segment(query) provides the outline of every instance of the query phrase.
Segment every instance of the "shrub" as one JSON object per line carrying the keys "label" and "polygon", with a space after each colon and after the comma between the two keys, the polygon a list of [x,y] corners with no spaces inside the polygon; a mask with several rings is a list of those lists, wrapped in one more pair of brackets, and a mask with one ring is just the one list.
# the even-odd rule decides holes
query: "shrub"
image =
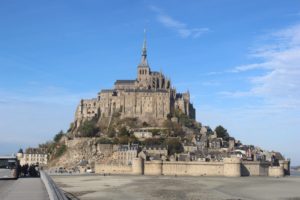
{"label": "shrub", "polygon": [[96,136],[99,131],[99,129],[96,125],[96,119],[91,119],[93,120],[88,120],[83,122],[83,123],[79,128],[80,136],[85,137],[92,137]]}
{"label": "shrub", "polygon": [[164,138],[147,138],[144,142],[143,140],[143,144],[145,144],[147,146],[156,145],[160,145],[164,144],[164,140],[165,142]]}
{"label": "shrub", "polygon": [[102,137],[103,138],[98,139],[97,142],[99,144],[112,144],[113,143],[110,139]]}
{"label": "shrub", "polygon": [[61,138],[65,135],[63,131],[61,130],[60,132],[55,135],[53,141],[57,143],[58,142],[59,142]]}
{"label": "shrub", "polygon": [[175,115],[178,119],[179,123],[187,127],[192,128],[194,125],[194,120],[189,118],[186,114],[184,114],[181,110],[178,109],[175,111]]}
{"label": "shrub", "polygon": [[67,146],[66,145],[63,145],[59,146],[56,150],[55,157],[57,158],[63,155],[67,149]]}
{"label": "shrub", "polygon": [[220,125],[216,127],[215,130],[215,131],[217,135],[217,137],[219,137],[226,141],[230,140],[229,139],[229,134],[225,128]]}
{"label": "shrub", "polygon": [[144,127],[148,127],[150,125],[146,122],[143,122],[142,125]]}
{"label": "shrub", "polygon": [[130,136],[130,132],[128,131],[126,127],[122,127],[119,132],[119,136]]}
{"label": "shrub", "polygon": [[68,128],[67,132],[71,132],[72,131],[74,127],[74,123],[70,123],[69,130]]}
{"label": "shrub", "polygon": [[182,145],[182,144],[179,139],[175,138],[171,138],[173,139],[170,139],[167,141],[168,149],[169,154],[172,155],[176,153],[180,153],[184,151],[184,149]]}

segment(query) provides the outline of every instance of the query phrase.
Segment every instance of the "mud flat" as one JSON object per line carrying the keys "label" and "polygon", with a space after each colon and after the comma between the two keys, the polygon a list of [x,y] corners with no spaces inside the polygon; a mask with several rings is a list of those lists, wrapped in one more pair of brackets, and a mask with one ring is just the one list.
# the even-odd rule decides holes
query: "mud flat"
{"label": "mud flat", "polygon": [[237,178],[215,177],[183,177],[153,176],[113,176],[93,175],[83,176],[52,176],[53,180],[64,190],[76,196],[81,200],[116,199],[130,200],[135,199],[143,199],[148,200],[157,199],[161,200],[170,199],[183,200],[181,199],[202,200],[247,200],[251,199],[256,200],[272,199],[289,200],[300,200],[300,177],[285,177],[281,178],[263,177],[241,177]]}

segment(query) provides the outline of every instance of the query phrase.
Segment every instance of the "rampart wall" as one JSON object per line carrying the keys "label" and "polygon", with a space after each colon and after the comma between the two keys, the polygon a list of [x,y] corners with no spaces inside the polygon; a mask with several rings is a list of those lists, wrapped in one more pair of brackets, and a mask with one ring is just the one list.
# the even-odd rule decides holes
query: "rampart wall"
{"label": "rampart wall", "polygon": [[241,167],[241,176],[268,176],[270,164],[265,162],[253,161],[243,161]]}
{"label": "rampart wall", "polygon": [[[269,163],[263,162],[249,161],[245,161],[241,162],[238,158],[225,158],[223,162],[200,162],[164,161],[144,161],[140,158],[135,158],[132,165],[108,165],[96,164],[95,171],[97,173],[125,174],[146,175],[158,175],[179,176],[225,176],[229,177],[252,176],[280,176],[289,175],[285,172],[283,164],[277,167],[271,167]],[[283,161],[280,163],[285,163],[288,161]]]}
{"label": "rampart wall", "polygon": [[171,175],[196,176],[223,176],[224,174],[224,166],[223,162],[173,162],[164,162],[162,167],[163,171],[163,175]]}
{"label": "rampart wall", "polygon": [[119,174],[132,174],[132,166],[130,165],[108,165],[99,164],[95,165],[95,173],[104,174],[102,173]]}

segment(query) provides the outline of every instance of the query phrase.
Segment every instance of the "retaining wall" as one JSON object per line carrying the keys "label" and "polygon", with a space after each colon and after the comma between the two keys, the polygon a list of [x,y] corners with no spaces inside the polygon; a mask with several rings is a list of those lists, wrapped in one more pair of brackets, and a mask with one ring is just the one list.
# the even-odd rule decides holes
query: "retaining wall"
{"label": "retaining wall", "polygon": [[96,164],[95,167],[95,173],[99,173],[100,174],[104,173],[117,174],[131,174],[132,172],[132,167],[129,165],[110,165]]}
{"label": "retaining wall", "polygon": [[110,165],[96,164],[95,169],[96,173],[126,174],[145,175],[168,175],[172,176],[176,175],[181,176],[226,176],[230,177],[249,176],[284,176],[284,166],[276,167],[270,167],[269,163],[263,162],[249,161],[245,161],[241,162],[239,158],[225,158],[223,162],[199,162],[163,161],[144,161],[140,158],[135,158],[132,165]]}
{"label": "retaining wall", "polygon": [[241,176],[268,176],[268,173],[270,164],[265,162],[253,161],[243,161],[241,165]]}

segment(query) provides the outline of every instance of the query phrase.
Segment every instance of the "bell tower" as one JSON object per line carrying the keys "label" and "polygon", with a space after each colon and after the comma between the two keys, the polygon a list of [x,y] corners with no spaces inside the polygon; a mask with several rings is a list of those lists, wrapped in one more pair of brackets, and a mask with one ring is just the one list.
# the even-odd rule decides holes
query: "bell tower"
{"label": "bell tower", "polygon": [[150,76],[151,72],[147,59],[147,52],[146,35],[146,31],[144,31],[144,40],[142,50],[141,60],[138,66],[138,74],[137,78],[140,86],[146,88],[147,88],[148,83],[150,80]]}

